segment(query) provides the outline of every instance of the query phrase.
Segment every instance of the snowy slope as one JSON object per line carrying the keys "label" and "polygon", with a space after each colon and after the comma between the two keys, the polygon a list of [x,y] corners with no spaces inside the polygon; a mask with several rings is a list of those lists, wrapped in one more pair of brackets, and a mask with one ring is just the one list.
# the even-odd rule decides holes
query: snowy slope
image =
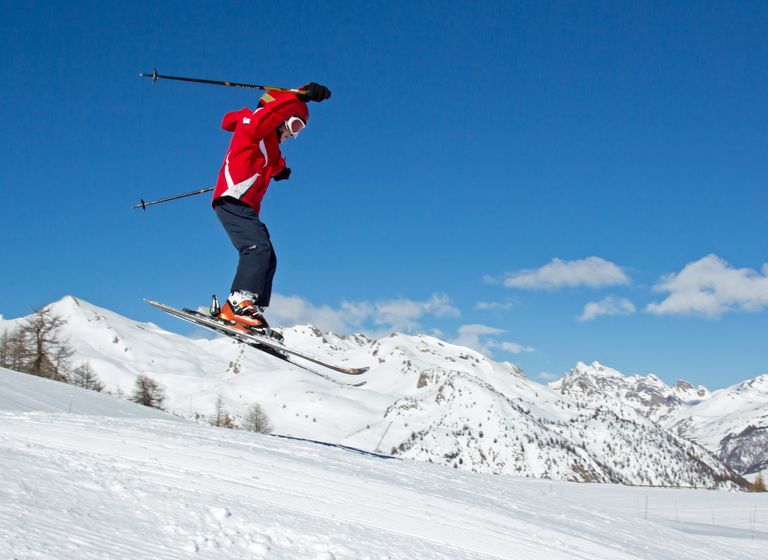
{"label": "snowy slope", "polygon": [[0,368],[0,410],[18,412],[64,412],[80,415],[109,416],[119,418],[162,419],[172,421],[183,421],[177,417],[155,409],[141,406],[103,394],[66,384],[53,381]]}
{"label": "snowy slope", "polygon": [[768,375],[763,375],[725,389],[714,391],[709,398],[690,406],[682,407],[665,420],[665,424],[673,431],[701,444],[710,449],[716,449],[723,460],[740,472],[750,474],[765,471],[768,476]]}
{"label": "snowy slope", "polygon": [[551,388],[585,406],[593,407],[631,408],[675,434],[700,444],[713,453],[737,472],[744,474],[754,474],[768,469],[768,375],[763,375],[728,388],[711,392],[702,386],[695,388],[683,380],[670,387],[654,376],[627,375],[597,362],[588,365],[580,363],[559,380],[550,384]]}
{"label": "snowy slope", "polygon": [[361,335],[340,337],[305,326],[284,330],[287,344],[342,363],[372,368],[365,376],[367,384],[362,388],[341,387],[253,349],[224,338],[194,340],[163,330],[152,324],[139,323],[70,296],[49,306],[55,314],[67,320],[66,333],[75,352],[74,364],[87,361],[112,393],[129,394],[139,373],[155,379],[166,389],[166,409],[189,419],[211,416],[218,400],[238,419],[255,403],[260,404],[267,414],[275,433],[354,446],[362,449],[484,473],[515,474],[551,479],[679,486],[735,487],[729,479],[738,480],[718,459],[699,446],[671,433],[619,397],[593,403],[554,386],[549,387],[532,382],[514,364],[493,362],[477,352],[427,336],[392,335],[374,342]]}
{"label": "snowy slope", "polygon": [[104,412],[104,395],[73,392],[80,414],[67,413],[69,387],[3,370],[0,379],[0,550],[0,558],[51,560],[121,558],[174,560],[247,558],[292,559],[531,559],[648,560],[714,558],[739,560],[760,557],[768,541],[768,501],[765,495],[694,490],[684,491],[567,483],[477,474],[430,464],[379,458],[342,449],[162,418],[136,405],[115,401],[115,414]]}

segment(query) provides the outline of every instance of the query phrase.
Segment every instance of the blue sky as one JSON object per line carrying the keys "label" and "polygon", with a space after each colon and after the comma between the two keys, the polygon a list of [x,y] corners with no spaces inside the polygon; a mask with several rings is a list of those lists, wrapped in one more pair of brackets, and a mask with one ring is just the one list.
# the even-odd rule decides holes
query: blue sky
{"label": "blue sky", "polygon": [[225,296],[237,258],[205,195],[139,211],[130,205],[213,185],[230,137],[218,127],[223,113],[258,102],[257,91],[141,80],[140,71],[289,86],[317,80],[333,89],[331,101],[312,105],[308,130],[284,147],[292,179],[271,186],[262,211],[278,253],[277,295],[268,316],[273,323],[312,322],[324,328],[380,334],[393,329],[434,334],[471,345],[518,364],[535,380],[561,375],[578,361],[597,360],[628,373],[654,373],[669,383],[681,378],[717,389],[768,371],[768,218],[768,103],[768,4],[761,2],[387,2],[132,2],[116,7],[97,2],[3,2],[0,14],[2,102],[0,148],[3,316],[16,317],[67,294],[182,333],[190,331],[142,303],[144,296],[178,306],[206,305],[212,292]]}

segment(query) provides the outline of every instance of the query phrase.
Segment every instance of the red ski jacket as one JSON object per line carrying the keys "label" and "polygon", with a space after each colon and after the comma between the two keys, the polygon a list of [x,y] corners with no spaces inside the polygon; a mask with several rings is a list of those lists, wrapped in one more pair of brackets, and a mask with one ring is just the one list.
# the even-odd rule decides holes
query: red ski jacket
{"label": "red ski jacket", "polygon": [[238,111],[227,113],[222,122],[222,129],[234,132],[220,171],[213,196],[213,202],[223,196],[235,198],[249,205],[259,212],[261,203],[272,177],[278,174],[285,168],[286,164],[279,147],[279,141],[276,129],[292,116],[300,116],[307,124],[309,115],[307,105],[290,92],[268,92],[262,96],[259,108],[253,111],[246,107]]}

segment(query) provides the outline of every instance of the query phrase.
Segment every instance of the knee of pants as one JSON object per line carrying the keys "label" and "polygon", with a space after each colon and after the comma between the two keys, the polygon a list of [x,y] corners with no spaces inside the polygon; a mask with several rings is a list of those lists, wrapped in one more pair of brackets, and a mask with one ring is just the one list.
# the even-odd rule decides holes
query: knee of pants
{"label": "knee of pants", "polygon": [[258,254],[263,253],[268,255],[274,252],[273,251],[270,242],[263,242],[250,245],[246,246],[239,249],[240,255]]}

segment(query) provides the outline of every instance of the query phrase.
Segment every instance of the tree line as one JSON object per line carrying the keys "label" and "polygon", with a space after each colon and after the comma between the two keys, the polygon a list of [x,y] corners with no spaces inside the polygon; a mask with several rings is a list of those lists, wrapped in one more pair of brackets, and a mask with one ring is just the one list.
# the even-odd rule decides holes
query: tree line
{"label": "tree line", "polygon": [[[81,387],[90,390],[101,392],[105,390],[105,386],[87,361],[72,368],[72,357],[74,353],[62,331],[68,322],[54,313],[48,308],[35,308],[30,316],[26,318],[14,328],[8,329],[0,337],[0,367]],[[147,376],[139,374],[133,392],[128,399],[133,402],[162,410],[165,397],[163,389],[159,384]]]}
{"label": "tree line", "polygon": [[104,390],[104,386],[87,361],[72,369],[71,359],[74,353],[63,336],[61,330],[67,324],[65,320],[56,315],[49,308],[36,308],[34,312],[15,328],[6,330],[0,337],[0,366],[20,372],[67,383],[100,392]]}
{"label": "tree line", "polygon": [[[72,368],[72,358],[74,353],[63,333],[67,321],[53,313],[49,308],[35,308],[32,315],[26,318],[15,328],[7,329],[0,337],[0,366],[12,370],[78,386],[90,390],[103,392],[106,388],[87,361]],[[230,428],[241,428],[249,431],[266,432],[271,430],[270,422],[260,405],[254,404],[238,426],[234,418],[224,408],[220,397],[216,404],[215,414],[210,423],[215,426]],[[164,411],[165,391],[158,382],[146,375],[140,373],[135,382],[133,392],[128,398],[132,402]]]}

